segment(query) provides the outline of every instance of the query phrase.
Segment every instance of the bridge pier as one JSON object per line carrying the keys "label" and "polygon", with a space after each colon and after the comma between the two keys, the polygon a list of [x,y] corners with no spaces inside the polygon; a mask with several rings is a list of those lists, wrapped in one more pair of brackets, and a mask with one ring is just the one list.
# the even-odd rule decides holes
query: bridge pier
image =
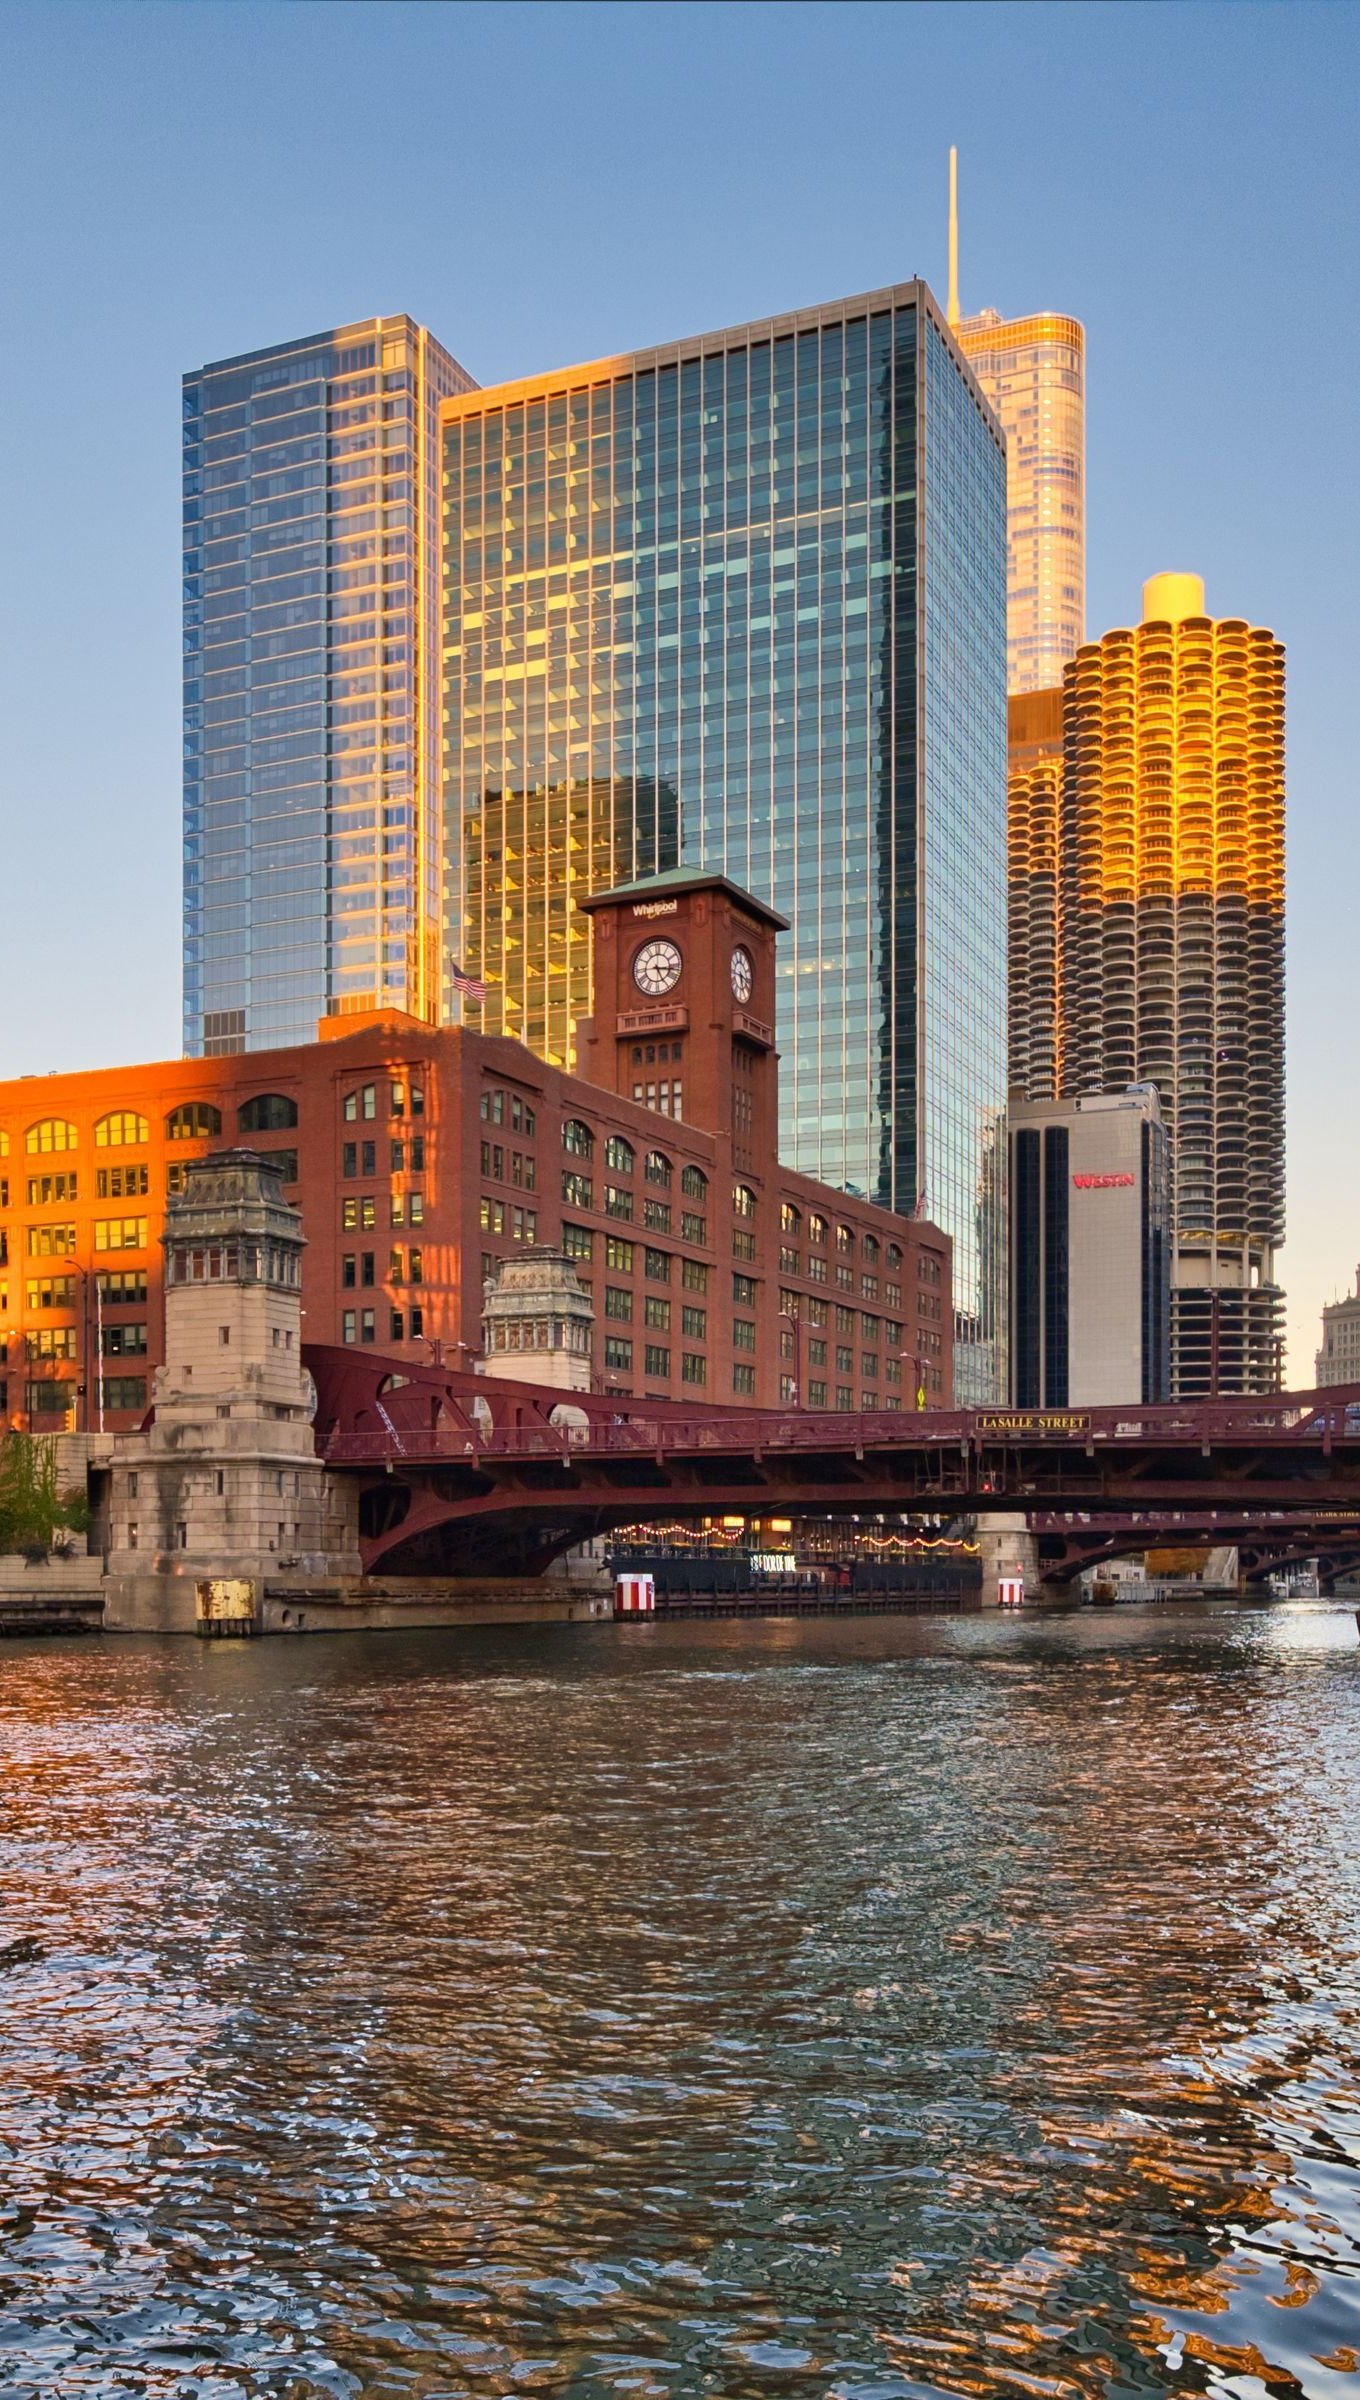
{"label": "bridge pier", "polygon": [[975,1521],[982,1573],[982,1607],[997,1607],[999,1583],[1004,1579],[1021,1579],[1026,1605],[1041,1605],[1049,1609],[1072,1610],[1082,1605],[1079,1581],[1060,1582],[1042,1577],[1038,1538],[1029,1529],[1025,1515],[990,1512]]}

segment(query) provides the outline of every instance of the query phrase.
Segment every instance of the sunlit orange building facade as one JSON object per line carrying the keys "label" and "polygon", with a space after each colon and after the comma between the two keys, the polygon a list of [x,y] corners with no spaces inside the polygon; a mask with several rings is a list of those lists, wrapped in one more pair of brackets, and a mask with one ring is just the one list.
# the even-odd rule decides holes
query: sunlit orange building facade
{"label": "sunlit orange building facade", "polygon": [[483,1285],[501,1261],[537,1244],[566,1250],[594,1304],[592,1375],[597,1389],[699,1401],[844,1409],[948,1405],[952,1398],[950,1245],[946,1236],[779,1165],[774,943],[784,920],[719,875],[662,877],[590,903],[598,961],[596,1016],[582,1028],[584,1075],[567,1075],[511,1039],[433,1028],[396,1010],[323,1019],[320,1040],[290,1047],[19,1080],[0,1085],[0,1393],[8,1422],[42,1432],[135,1426],[150,1402],[164,1340],[160,1239],[166,1202],[190,1159],[239,1143],[283,1159],[287,1193],[302,1209],[304,1338],[465,1365],[480,1351]]}

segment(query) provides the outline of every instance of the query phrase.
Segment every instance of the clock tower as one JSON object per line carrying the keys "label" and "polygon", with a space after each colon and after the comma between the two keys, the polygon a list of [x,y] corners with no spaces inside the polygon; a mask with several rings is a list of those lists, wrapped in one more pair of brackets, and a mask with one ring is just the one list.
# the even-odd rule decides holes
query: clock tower
{"label": "clock tower", "polygon": [[578,1070],[585,1079],[666,1113],[731,1136],[733,1172],[758,1175],[778,1151],[777,1053],[775,1047],[775,942],[789,921],[719,873],[682,869],[589,897],[579,904],[593,919],[593,1016],[578,1026]]}

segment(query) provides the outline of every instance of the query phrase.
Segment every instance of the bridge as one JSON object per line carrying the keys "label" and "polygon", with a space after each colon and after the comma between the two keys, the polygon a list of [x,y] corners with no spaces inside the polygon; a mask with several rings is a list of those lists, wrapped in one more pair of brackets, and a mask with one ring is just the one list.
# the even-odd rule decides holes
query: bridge
{"label": "bridge", "polygon": [[398,1574],[535,1574],[572,1545],[630,1523],[721,1514],[900,1514],[925,1518],[1022,1511],[1066,1543],[1054,1571],[1076,1573],[1077,1531],[1057,1534],[1056,1520],[1088,1518],[1086,1556],[1178,1537],[1168,1519],[1212,1520],[1218,1541],[1251,1540],[1296,1556],[1295,1534],[1327,1525],[1360,1548],[1360,1386],[1258,1399],[1079,1410],[832,1414],[800,1410],[754,1410],[561,1391],[345,1348],[313,1347],[303,1351],[317,1388],[317,1445],[330,1470],[359,1478],[361,1546],[366,1570]]}

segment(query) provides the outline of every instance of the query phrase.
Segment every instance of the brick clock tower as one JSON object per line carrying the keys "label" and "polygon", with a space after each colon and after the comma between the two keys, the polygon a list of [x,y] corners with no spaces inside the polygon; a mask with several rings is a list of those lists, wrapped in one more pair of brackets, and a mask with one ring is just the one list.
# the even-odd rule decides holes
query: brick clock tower
{"label": "brick clock tower", "polygon": [[778,1152],[777,1053],[775,1047],[775,941],[789,921],[720,874],[680,870],[586,898],[579,904],[593,919],[594,1016],[578,1027],[578,1071],[586,1080],[714,1131],[730,1131],[733,1169],[762,1176]]}

